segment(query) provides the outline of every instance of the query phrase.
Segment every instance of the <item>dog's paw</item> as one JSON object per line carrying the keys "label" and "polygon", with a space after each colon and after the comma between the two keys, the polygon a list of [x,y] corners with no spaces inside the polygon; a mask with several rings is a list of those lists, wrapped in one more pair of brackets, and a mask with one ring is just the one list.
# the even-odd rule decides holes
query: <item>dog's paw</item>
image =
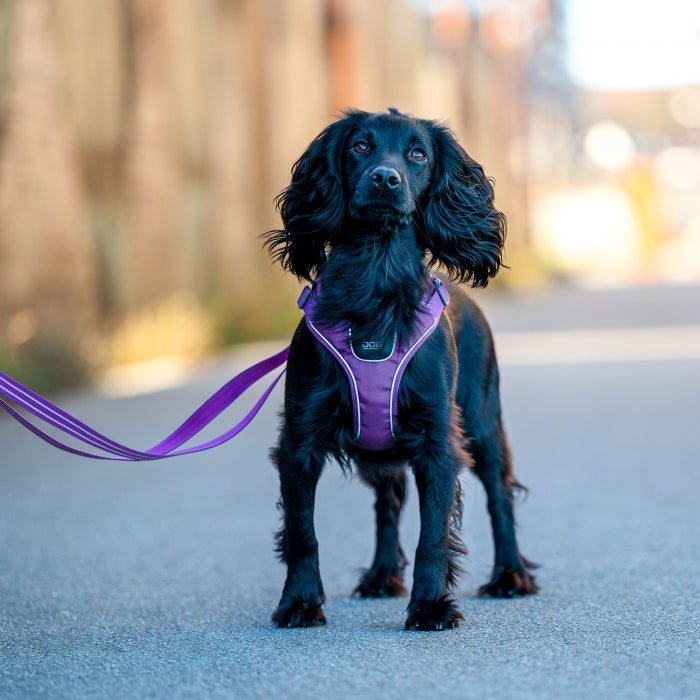
{"label": "dog's paw", "polygon": [[326,619],[322,607],[322,603],[320,599],[310,600],[301,597],[297,597],[288,602],[280,602],[280,604],[272,615],[272,620],[279,628],[304,628],[308,627],[321,626],[326,624]]}
{"label": "dog's paw", "polygon": [[493,572],[491,580],[478,589],[478,596],[483,597],[506,598],[518,597],[535,594],[539,591],[539,587],[536,582],[533,574],[529,572],[527,568],[523,566],[522,568],[508,568],[496,567]]}
{"label": "dog's paw", "polygon": [[368,570],[362,577],[357,587],[354,592],[355,595],[365,598],[396,597],[404,597],[409,594],[404,585],[402,577],[400,573],[381,569],[377,571]]}
{"label": "dog's paw", "polygon": [[408,610],[408,614],[405,625],[405,630],[412,630],[439,631],[458,627],[459,621],[464,619],[455,600],[447,593],[433,600],[420,600],[410,603]]}

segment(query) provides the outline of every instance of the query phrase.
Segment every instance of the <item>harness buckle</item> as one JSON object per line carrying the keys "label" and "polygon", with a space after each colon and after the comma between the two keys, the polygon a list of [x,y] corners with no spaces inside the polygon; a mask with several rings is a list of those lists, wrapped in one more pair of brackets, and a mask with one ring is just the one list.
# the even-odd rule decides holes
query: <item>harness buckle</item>
{"label": "harness buckle", "polygon": [[434,278],[434,284],[436,288],[437,293],[440,299],[445,307],[449,304],[449,296],[441,280],[437,278]]}
{"label": "harness buckle", "polygon": [[299,309],[303,310],[311,294],[311,289],[309,285],[305,286],[300,295],[297,302],[297,305]]}

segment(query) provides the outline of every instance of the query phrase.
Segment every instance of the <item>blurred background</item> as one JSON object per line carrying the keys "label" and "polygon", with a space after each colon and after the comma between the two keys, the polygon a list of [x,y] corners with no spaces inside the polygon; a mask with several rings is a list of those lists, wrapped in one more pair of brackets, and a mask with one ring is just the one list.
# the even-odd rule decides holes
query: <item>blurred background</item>
{"label": "blurred background", "polygon": [[294,304],[297,282],[269,263],[258,235],[280,223],[272,199],[289,182],[290,168],[310,140],[346,106],[378,111],[388,106],[449,122],[467,150],[496,181],[497,203],[510,220],[506,263],[497,285],[518,288],[563,281],[598,286],[700,282],[700,8],[698,0],[451,0],[0,0],[0,368],[40,390],[75,382],[105,368],[167,357],[193,360],[235,342],[287,336],[298,318]]}

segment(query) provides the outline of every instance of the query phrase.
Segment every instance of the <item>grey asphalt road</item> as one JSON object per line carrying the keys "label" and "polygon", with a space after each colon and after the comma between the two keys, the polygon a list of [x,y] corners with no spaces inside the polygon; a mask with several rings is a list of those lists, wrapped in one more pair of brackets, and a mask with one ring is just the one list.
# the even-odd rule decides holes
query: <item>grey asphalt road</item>
{"label": "grey asphalt road", "polygon": [[[475,479],[466,473],[464,536],[471,551],[458,596],[466,619],[457,631],[414,633],[402,630],[406,600],[358,600],[350,597],[360,570],[372,556],[372,497],[366,487],[329,465],[319,487],[317,518],[329,624],[312,630],[278,630],[269,623],[285,574],[273,555],[272,534],[278,522],[276,475],[266,458],[274,439],[281,393],[278,389],[255,422],[231,443],[207,453],[159,463],[119,464],[79,459],[47,447],[10,420],[0,416],[0,698],[205,698],[209,697],[452,698],[700,698],[700,554],[697,543],[700,530],[700,287],[672,287],[593,292],[564,288],[534,295],[481,297],[498,336],[505,416],[520,478],[532,491],[518,509],[522,550],[543,565],[537,577],[543,589],[536,598],[502,601],[476,599],[475,590],[488,577],[492,552],[483,494]],[[108,399],[92,391],[57,398],[60,405],[112,436],[141,448],[154,444],[214,389],[268,348],[247,348],[201,368],[180,387],[144,395]],[[405,550],[412,553],[418,537],[417,497],[412,491],[401,528]],[[236,410],[216,426],[222,429],[235,420]]]}

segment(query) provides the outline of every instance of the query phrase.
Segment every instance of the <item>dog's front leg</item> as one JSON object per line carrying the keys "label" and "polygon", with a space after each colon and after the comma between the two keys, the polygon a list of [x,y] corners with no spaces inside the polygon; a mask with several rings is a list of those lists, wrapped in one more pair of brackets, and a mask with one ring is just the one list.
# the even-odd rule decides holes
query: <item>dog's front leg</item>
{"label": "dog's front leg", "polygon": [[322,608],[325,597],[319,570],[318,545],[314,528],[314,504],[316,487],[322,468],[322,460],[292,454],[281,445],[274,455],[280,477],[281,493],[280,505],[284,513],[283,525],[277,537],[278,550],[281,558],[287,565],[287,576],[281,599],[271,619],[280,627],[306,627],[325,624],[325,618]]}
{"label": "dog's front leg", "polygon": [[[405,625],[406,629],[423,630],[438,630],[455,628],[463,617],[448,587],[455,574],[451,569],[450,557],[464,549],[455,533],[450,533],[450,520],[456,506],[457,489],[456,482],[460,463],[456,455],[446,454],[442,460],[427,458],[413,464],[419,498],[421,526],[415,561],[413,586]],[[456,543],[459,547],[451,554],[450,547]]]}

